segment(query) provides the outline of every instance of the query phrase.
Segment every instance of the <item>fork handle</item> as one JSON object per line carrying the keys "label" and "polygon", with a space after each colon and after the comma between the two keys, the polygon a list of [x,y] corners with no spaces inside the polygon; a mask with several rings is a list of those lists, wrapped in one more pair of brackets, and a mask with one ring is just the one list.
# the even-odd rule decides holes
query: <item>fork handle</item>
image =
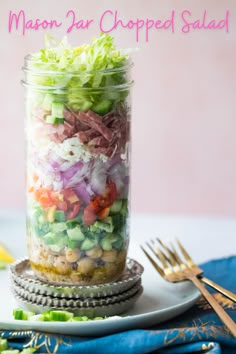
{"label": "fork handle", "polygon": [[200,277],[201,281],[205,283],[207,285],[219,292],[229,299],[234,302],[236,302],[236,294],[233,293],[217,284],[211,280],[205,277]]}
{"label": "fork handle", "polygon": [[215,299],[204,286],[201,282],[201,280],[195,276],[191,276],[187,278],[194,283],[194,284],[200,291],[207,301],[211,306],[214,310],[221,320],[227,327],[233,335],[235,338],[236,336],[236,324],[226,312]]}

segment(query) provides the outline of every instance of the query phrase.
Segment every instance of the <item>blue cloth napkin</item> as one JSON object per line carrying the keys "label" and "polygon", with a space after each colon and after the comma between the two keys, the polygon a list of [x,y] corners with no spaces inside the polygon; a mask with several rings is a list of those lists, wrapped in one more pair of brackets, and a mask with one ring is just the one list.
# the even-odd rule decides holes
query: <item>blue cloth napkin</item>
{"label": "blue cloth napkin", "polygon": [[[20,349],[31,346],[36,347],[36,353],[45,353],[70,354],[74,353],[95,354],[123,354],[121,353],[132,354],[154,353],[165,354],[210,353],[236,354],[236,340],[222,324],[221,322],[202,297],[201,300],[190,310],[178,317],[166,323],[144,330],[140,329],[127,331],[98,338],[86,338],[55,335],[32,331],[0,331],[0,337],[8,339],[9,343],[12,348]],[[202,265],[206,275],[214,281],[236,293],[236,257],[229,258],[210,261]],[[215,294],[216,297],[226,310],[231,317],[236,321],[236,305],[219,294]]]}

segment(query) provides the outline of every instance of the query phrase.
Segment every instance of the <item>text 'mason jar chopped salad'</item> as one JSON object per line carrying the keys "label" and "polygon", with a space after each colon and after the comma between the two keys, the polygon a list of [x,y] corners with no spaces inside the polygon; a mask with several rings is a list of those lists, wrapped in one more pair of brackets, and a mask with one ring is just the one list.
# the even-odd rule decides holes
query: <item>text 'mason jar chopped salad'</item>
{"label": "text 'mason jar chopped salad'", "polygon": [[91,43],[72,49],[65,39],[59,42],[47,37],[45,49],[25,57],[23,83],[26,93],[27,174],[27,241],[29,258],[35,274],[44,281],[57,284],[62,283],[88,285],[104,283],[118,279],[124,270],[129,239],[128,219],[130,124],[130,89],[132,82],[130,76],[131,62],[128,55],[115,48],[112,36],[103,33]]}

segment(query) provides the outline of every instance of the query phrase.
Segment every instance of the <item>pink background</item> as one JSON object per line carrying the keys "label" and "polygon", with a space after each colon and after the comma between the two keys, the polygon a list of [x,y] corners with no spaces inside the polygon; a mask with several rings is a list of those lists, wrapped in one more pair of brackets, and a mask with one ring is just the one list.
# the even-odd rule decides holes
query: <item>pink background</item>
{"label": "pink background", "polygon": [[[101,14],[108,9],[117,10],[122,18],[128,19],[145,18],[168,18],[173,8],[178,18],[182,10],[189,9],[195,19],[201,18],[205,8],[210,18],[220,19],[225,16],[226,9],[230,9],[230,31],[227,35],[224,31],[195,31],[187,35],[180,32],[180,21],[176,21],[177,26],[175,35],[164,31],[151,31],[149,42],[145,43],[143,31],[139,43],[135,43],[135,33],[130,30],[118,30],[113,33],[119,46],[123,48],[140,47],[139,51],[133,55],[135,64],[133,75],[135,82],[133,93],[133,126],[132,201],[133,210],[147,212],[220,215],[236,216],[236,46],[236,11],[234,0],[182,0],[175,1],[159,0],[103,0],[70,1],[42,0],[37,2],[28,0],[8,0],[0,3],[0,35],[1,41],[0,70],[1,84],[0,88],[1,106],[0,151],[1,170],[0,181],[0,208],[24,208],[24,133],[23,128],[24,112],[23,89],[20,85],[21,69],[24,55],[43,47],[43,35],[49,31],[30,31],[24,37],[16,33],[8,34],[8,17],[10,9],[16,12],[23,8],[28,18],[39,18],[64,20],[68,10],[73,9],[80,19],[92,18],[98,23]],[[100,32],[97,24],[90,29],[73,31],[68,37],[72,44],[77,45],[89,40]],[[60,39],[65,33],[65,28],[48,32]]]}

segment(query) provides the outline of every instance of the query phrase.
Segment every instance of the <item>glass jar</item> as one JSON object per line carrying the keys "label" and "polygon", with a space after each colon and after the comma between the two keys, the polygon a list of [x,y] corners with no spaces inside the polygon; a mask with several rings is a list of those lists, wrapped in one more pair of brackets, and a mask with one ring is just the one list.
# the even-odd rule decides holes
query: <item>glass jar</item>
{"label": "glass jar", "polygon": [[24,67],[24,84],[26,97],[27,180],[27,240],[28,254],[32,268],[38,278],[49,283],[86,285],[99,284],[117,280],[121,275],[125,267],[129,238],[129,204],[130,140],[130,88],[132,83],[130,77],[130,63],[116,69],[88,72],[60,72],[48,71],[37,66],[30,56],[26,56]]}

